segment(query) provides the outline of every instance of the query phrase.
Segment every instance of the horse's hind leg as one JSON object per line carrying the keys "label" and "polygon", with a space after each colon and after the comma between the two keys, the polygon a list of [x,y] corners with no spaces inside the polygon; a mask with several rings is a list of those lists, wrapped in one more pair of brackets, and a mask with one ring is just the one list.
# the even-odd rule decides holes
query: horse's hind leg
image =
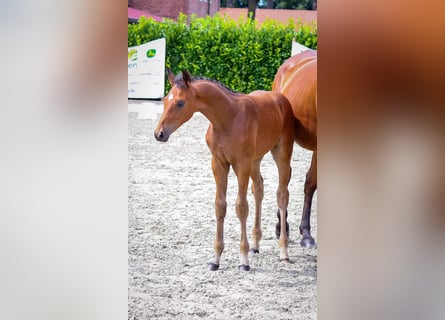
{"label": "horse's hind leg", "polygon": [[252,182],[252,191],[254,196],[255,202],[255,218],[253,230],[253,245],[249,252],[255,253],[259,253],[260,243],[262,237],[261,222],[262,200],[263,202],[264,192],[263,179],[261,175],[260,170],[261,159],[260,159],[253,162],[251,169],[251,173],[250,174]]}
{"label": "horse's hind leg", "polygon": [[299,229],[302,236],[302,240],[300,242],[300,246],[307,248],[312,248],[316,246],[315,239],[311,236],[310,229],[310,216],[313,196],[315,191],[317,187],[317,153],[315,150],[312,156],[311,165],[306,176],[306,179],[304,189],[305,194],[303,211],[301,223]]}
{"label": "horse's hind leg", "polygon": [[[281,238],[280,237],[281,231],[281,216],[279,208],[277,211],[277,215],[278,221],[276,224],[275,233],[277,239]],[[289,239],[290,235],[290,231],[289,224],[287,221],[288,214],[286,211],[286,233]]]}
{"label": "horse's hind leg", "polygon": [[215,206],[216,224],[216,234],[214,244],[214,251],[215,255],[214,262],[209,263],[208,266],[210,270],[214,271],[219,268],[220,260],[221,255],[224,249],[223,230],[224,232],[224,221],[226,214],[227,203],[226,201],[227,183],[228,179],[229,165],[226,163],[222,163],[212,156],[212,170],[214,175],[216,186]]}
{"label": "horse's hind leg", "polygon": [[289,261],[288,251],[287,216],[287,208],[289,200],[289,195],[288,186],[291,175],[291,169],[290,164],[293,147],[293,139],[291,143],[287,143],[284,141],[272,149],[272,154],[278,168],[279,178],[279,183],[277,191],[277,200],[280,219],[280,234],[279,238],[280,254],[280,261]]}

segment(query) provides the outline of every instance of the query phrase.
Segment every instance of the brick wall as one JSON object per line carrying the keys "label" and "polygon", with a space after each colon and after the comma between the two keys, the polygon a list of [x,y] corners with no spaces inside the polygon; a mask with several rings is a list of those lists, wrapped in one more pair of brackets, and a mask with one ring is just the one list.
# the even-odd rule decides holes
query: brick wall
{"label": "brick wall", "polygon": [[[176,19],[181,11],[187,15],[196,14],[200,17],[205,17],[208,12],[208,4],[207,0],[136,0],[129,0],[128,3],[130,7],[140,10],[147,11],[155,15]],[[210,15],[215,14],[219,9],[219,0],[210,0]]]}

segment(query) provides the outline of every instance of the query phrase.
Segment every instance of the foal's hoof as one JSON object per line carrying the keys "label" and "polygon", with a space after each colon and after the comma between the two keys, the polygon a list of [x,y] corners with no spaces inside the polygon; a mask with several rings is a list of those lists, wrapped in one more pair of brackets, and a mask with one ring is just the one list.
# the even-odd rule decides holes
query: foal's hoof
{"label": "foal's hoof", "polygon": [[256,249],[253,248],[249,250],[249,252],[255,254],[259,254],[259,250],[257,249]]}
{"label": "foal's hoof", "polygon": [[248,265],[239,265],[238,269],[244,271],[248,271],[250,270],[250,266]]}
{"label": "foal's hoof", "polygon": [[214,271],[218,270],[219,269],[219,265],[214,263],[208,263],[208,266],[209,270]]}
{"label": "foal's hoof", "polygon": [[289,264],[290,262],[289,258],[283,258],[279,260],[281,261],[280,262],[284,263]]}
{"label": "foal's hoof", "polygon": [[303,248],[310,249],[315,248],[316,246],[315,240],[310,236],[308,237],[303,237],[301,241],[300,240],[300,244]]}
{"label": "foal's hoof", "polygon": [[[276,231],[275,229],[276,238],[278,239],[280,238],[281,230],[281,226],[279,221],[276,225]],[[286,222],[286,230],[287,236],[289,239],[289,224],[290,223]]]}

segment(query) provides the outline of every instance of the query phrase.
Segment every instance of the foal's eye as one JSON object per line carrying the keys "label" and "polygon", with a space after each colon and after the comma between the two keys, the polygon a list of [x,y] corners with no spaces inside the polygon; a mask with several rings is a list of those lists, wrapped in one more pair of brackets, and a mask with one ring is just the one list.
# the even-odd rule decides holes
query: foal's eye
{"label": "foal's eye", "polygon": [[182,107],[185,105],[185,101],[183,100],[181,100],[177,102],[177,106],[181,108]]}

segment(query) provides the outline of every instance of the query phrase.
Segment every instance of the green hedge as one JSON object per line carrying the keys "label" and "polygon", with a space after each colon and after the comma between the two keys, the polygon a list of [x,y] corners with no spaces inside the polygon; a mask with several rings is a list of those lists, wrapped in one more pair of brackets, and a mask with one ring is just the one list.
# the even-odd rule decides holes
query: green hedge
{"label": "green hedge", "polygon": [[[162,37],[166,38],[167,55],[166,64],[176,73],[183,69],[189,70],[193,75],[202,76],[218,80],[237,91],[247,93],[257,89],[270,90],[274,76],[280,65],[290,56],[292,39],[313,49],[317,49],[317,28],[315,24],[310,26],[299,24],[297,31],[292,19],[286,24],[273,20],[268,20],[258,27],[256,22],[246,19],[234,20],[226,16],[222,17],[218,14],[212,17],[200,18],[193,16],[180,15],[177,21],[165,19],[161,22],[157,22],[151,18],[142,17],[137,24],[128,24],[128,47],[136,46]],[[167,83],[166,92],[170,89]]]}

